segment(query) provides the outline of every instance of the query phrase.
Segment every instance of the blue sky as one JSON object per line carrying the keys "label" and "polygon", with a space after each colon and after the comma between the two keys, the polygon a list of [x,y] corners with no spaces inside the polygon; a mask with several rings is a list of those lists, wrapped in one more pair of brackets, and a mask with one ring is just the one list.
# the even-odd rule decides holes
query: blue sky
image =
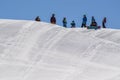
{"label": "blue sky", "polygon": [[77,26],[80,27],[82,22],[82,18],[85,13],[88,19],[87,25],[90,25],[91,20],[91,16],[94,16],[99,26],[100,24],[101,26],[101,22],[103,18],[103,17],[107,17],[107,22],[106,26],[110,28],[116,28],[120,29],[120,0],[1,0],[0,5],[0,18],[3,19],[12,19],[29,20],[35,20],[33,19],[37,16],[40,16],[41,20],[45,22],[49,22],[49,20],[51,16],[52,13],[55,13],[56,15],[57,23],[58,25],[62,25],[62,21],[63,17],[66,17],[68,22],[68,26],[70,26],[71,21],[73,20],[75,21]]}

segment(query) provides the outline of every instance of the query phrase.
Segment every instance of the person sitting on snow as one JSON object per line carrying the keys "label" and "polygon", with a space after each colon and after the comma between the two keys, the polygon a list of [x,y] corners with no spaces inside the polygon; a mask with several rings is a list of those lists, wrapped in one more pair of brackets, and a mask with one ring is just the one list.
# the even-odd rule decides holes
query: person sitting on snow
{"label": "person sitting on snow", "polygon": [[91,26],[97,26],[97,22],[95,20],[94,16],[92,16],[91,23],[90,27]]}
{"label": "person sitting on snow", "polygon": [[96,29],[94,30],[100,29],[100,26],[98,26],[96,21],[95,20],[94,16],[92,16],[91,22],[90,26],[87,27],[87,29]]}
{"label": "person sitting on snow", "polygon": [[38,15],[35,19],[35,21],[41,21]]}

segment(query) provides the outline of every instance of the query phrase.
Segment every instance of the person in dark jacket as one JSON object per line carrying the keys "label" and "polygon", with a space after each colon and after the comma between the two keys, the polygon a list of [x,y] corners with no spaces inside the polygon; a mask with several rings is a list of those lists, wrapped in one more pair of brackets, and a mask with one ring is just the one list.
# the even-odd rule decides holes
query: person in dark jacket
{"label": "person in dark jacket", "polygon": [[86,27],[87,19],[86,15],[83,15],[83,19],[81,27],[84,28],[82,27]]}
{"label": "person in dark jacket", "polygon": [[94,30],[100,29],[100,26],[98,26],[96,21],[93,15],[92,17],[90,26],[87,26],[87,29],[96,29]]}
{"label": "person in dark jacket", "polygon": [[75,28],[76,25],[74,19],[71,23],[71,28]]}
{"label": "person in dark jacket", "polygon": [[67,27],[67,22],[66,17],[64,17],[62,23],[63,21],[63,27]]}
{"label": "person in dark jacket", "polygon": [[50,21],[52,24],[56,24],[56,21],[55,14],[52,14],[52,16],[50,20]]}
{"label": "person in dark jacket", "polygon": [[38,15],[35,19],[35,21],[41,21]]}
{"label": "person in dark jacket", "polygon": [[95,16],[92,16],[91,23],[90,27],[91,26],[97,26],[97,23],[94,17]]}
{"label": "person in dark jacket", "polygon": [[105,16],[102,22],[102,27],[105,28],[106,28],[105,24],[106,22],[106,18]]}

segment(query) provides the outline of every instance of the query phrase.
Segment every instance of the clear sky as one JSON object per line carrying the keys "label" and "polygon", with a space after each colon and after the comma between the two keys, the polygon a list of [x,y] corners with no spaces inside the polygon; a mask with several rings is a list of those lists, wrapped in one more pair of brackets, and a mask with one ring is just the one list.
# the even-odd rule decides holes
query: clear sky
{"label": "clear sky", "polygon": [[62,21],[63,17],[66,17],[67,19],[68,25],[69,27],[72,20],[74,20],[75,21],[77,26],[80,27],[82,22],[82,18],[85,13],[88,19],[87,25],[90,25],[91,20],[91,16],[94,16],[99,26],[100,24],[101,26],[101,22],[103,18],[103,17],[107,17],[107,22],[106,26],[110,28],[116,28],[120,29],[120,0],[1,0],[0,3],[0,18],[3,19],[10,19],[31,20],[35,20],[33,19],[37,16],[40,16],[41,20],[45,22],[49,22],[49,20],[51,16],[52,13],[56,13],[55,14],[57,20],[57,24],[60,25],[62,25]]}

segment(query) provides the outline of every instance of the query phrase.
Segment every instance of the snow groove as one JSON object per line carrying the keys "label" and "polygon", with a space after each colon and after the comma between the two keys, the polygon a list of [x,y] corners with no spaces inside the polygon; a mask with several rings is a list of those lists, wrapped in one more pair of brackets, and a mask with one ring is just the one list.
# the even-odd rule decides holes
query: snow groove
{"label": "snow groove", "polygon": [[[44,27],[44,26],[49,24],[45,24],[41,27],[43,27],[43,31],[42,28],[39,32],[39,29],[35,36],[37,37],[35,38],[33,37],[31,38],[35,40],[32,42],[37,42],[37,41],[39,38],[39,36],[44,34],[44,32],[46,32],[50,30],[52,28],[50,27]],[[22,79],[24,80],[28,77],[25,77],[27,73],[30,73],[35,67],[37,62],[31,62],[27,70],[25,70],[25,72],[22,77],[24,77]],[[32,48],[37,44],[35,43],[33,44],[32,45],[32,46],[30,50],[32,50]],[[52,26],[53,28],[53,25]],[[40,34],[41,33],[43,34]],[[29,52],[30,52],[30,51],[29,50]],[[36,59],[36,58],[35,57],[35,59]]]}
{"label": "snow groove", "polygon": [[96,55],[95,51],[97,48],[103,44],[105,43],[102,42],[99,42],[95,43],[91,45],[89,45],[87,49],[82,53],[83,57],[86,57],[85,60],[89,61],[93,58],[91,57],[94,57],[95,53]]}
{"label": "snow groove", "polygon": [[[20,29],[22,30],[18,33],[19,35],[15,38],[14,43],[10,44],[9,48],[8,49],[4,51],[4,53],[3,57],[6,56],[7,57],[9,55],[14,53],[18,51],[17,47],[18,49],[21,45],[21,44],[25,38],[26,35],[28,35],[29,30],[24,28],[24,27],[23,25],[23,29]],[[27,26],[27,27],[31,26],[34,22],[28,22],[26,26],[25,27]],[[7,42],[8,44],[10,43],[8,42]]]}
{"label": "snow groove", "polygon": [[[29,21],[23,21],[17,20],[19,21],[13,20],[14,21],[8,20],[0,20],[0,28],[1,32],[0,37],[0,73],[0,80],[53,80],[118,80],[120,75],[119,60],[120,45],[118,41],[116,41],[120,39],[118,35],[119,35],[119,30],[111,30],[107,29],[95,30],[88,30],[81,28],[69,29],[58,26],[58,25],[41,22]],[[10,33],[10,35],[8,34],[6,33]],[[111,39],[114,38],[116,39]]]}

